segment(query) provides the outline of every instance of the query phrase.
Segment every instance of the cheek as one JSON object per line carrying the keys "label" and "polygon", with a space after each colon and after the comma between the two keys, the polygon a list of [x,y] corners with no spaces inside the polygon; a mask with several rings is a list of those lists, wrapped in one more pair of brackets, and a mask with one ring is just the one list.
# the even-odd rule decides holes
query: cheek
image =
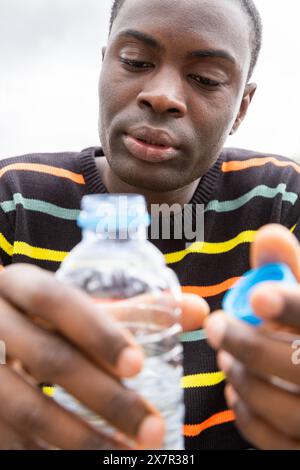
{"label": "cheek", "polygon": [[212,145],[225,139],[228,135],[235,119],[234,110],[232,103],[225,99],[221,99],[217,97],[205,98],[202,97],[195,106],[195,100],[191,106],[191,118],[194,123],[199,140],[200,145],[203,145],[203,139],[209,146],[210,142]]}
{"label": "cheek", "polygon": [[102,74],[100,78],[99,89],[99,97],[100,115],[103,117],[112,113],[113,108],[115,105],[115,92],[114,94],[115,83],[113,86],[112,81],[107,80],[107,75]]}
{"label": "cheek", "polygon": [[109,118],[114,116],[125,108],[136,101],[136,98],[140,91],[140,80],[135,79],[134,81],[128,78],[128,76],[120,74],[120,70],[110,70],[109,73],[103,72],[101,75],[99,85],[99,93],[100,111],[101,115]]}

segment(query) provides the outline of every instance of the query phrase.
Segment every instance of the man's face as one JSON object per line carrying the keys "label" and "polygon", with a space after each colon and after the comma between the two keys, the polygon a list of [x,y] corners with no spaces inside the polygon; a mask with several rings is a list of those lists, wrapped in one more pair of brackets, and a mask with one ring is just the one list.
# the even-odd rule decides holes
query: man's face
{"label": "man's face", "polygon": [[123,181],[138,188],[160,192],[175,190],[186,186],[207,172],[218,157],[239,113],[243,114],[241,104],[245,99],[245,88],[251,55],[249,44],[249,30],[248,19],[237,1],[230,0],[126,0],[119,13],[113,26],[104,58],[99,87],[100,103],[100,138],[103,149],[112,171]]}

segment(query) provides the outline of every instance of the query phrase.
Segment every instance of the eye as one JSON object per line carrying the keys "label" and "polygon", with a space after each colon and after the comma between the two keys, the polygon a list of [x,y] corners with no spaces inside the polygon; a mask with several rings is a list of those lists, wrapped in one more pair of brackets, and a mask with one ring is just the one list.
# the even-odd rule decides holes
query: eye
{"label": "eye", "polygon": [[151,63],[140,61],[130,59],[120,58],[121,63],[123,64],[130,69],[134,70],[145,70],[153,67],[153,65]]}
{"label": "eye", "polygon": [[217,88],[221,86],[221,83],[217,81],[201,76],[194,75],[190,75],[190,77],[200,85],[204,86],[204,87],[212,89]]}

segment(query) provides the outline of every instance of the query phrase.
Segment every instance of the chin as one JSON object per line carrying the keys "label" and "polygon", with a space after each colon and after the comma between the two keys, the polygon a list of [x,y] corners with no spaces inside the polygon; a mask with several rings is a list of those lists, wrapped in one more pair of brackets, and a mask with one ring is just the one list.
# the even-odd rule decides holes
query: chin
{"label": "chin", "polygon": [[173,168],[163,168],[159,165],[158,165],[150,170],[143,165],[142,166],[138,163],[129,161],[117,161],[114,159],[108,162],[112,170],[119,179],[125,183],[137,189],[153,192],[162,193],[176,190],[184,186],[184,179],[181,173]]}
{"label": "chin", "polygon": [[154,192],[157,193],[165,193],[171,191],[177,190],[181,187],[180,185],[170,181],[170,182],[156,180],[150,178],[138,179],[131,176],[133,175],[124,175],[123,180],[124,182],[141,190]]}

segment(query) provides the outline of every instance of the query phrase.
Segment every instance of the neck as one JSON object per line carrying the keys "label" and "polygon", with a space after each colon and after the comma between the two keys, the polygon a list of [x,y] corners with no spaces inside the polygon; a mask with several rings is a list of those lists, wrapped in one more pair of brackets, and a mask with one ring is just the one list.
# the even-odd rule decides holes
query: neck
{"label": "neck", "polygon": [[193,181],[190,185],[168,192],[155,192],[132,186],[122,181],[111,169],[105,157],[100,159],[96,159],[96,165],[101,175],[102,180],[107,189],[111,193],[135,193],[143,195],[147,201],[148,209],[153,204],[166,204],[170,205],[177,204],[182,207],[186,204],[190,202],[199,183],[200,179]]}

